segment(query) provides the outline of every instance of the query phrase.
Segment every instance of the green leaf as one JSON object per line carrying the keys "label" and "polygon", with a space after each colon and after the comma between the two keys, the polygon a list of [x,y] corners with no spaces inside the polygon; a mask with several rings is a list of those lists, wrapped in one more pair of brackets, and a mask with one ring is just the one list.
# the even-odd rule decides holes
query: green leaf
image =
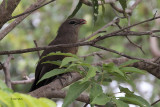
{"label": "green leaf", "polygon": [[41,63],[43,64],[47,64],[47,63],[60,66],[61,65],[61,61],[57,60],[58,61],[46,61]]}
{"label": "green leaf", "polygon": [[130,106],[126,103],[120,100],[114,99],[113,98],[114,103],[115,101],[116,107],[128,107]]}
{"label": "green leaf", "polygon": [[15,107],[26,107],[25,101],[24,103],[22,96],[21,98],[20,94],[16,93],[14,93],[13,95],[12,93],[11,100],[12,98],[12,102],[14,106]]}
{"label": "green leaf", "polygon": [[104,17],[105,11],[105,5],[104,7],[105,3],[105,0],[101,0],[102,5],[102,9],[103,15]]}
{"label": "green leaf", "polygon": [[52,52],[50,53],[45,56],[44,56],[39,60],[41,60],[47,57],[51,56],[60,55],[64,56],[73,57],[78,59],[79,57],[74,54],[70,53],[66,53],[56,52],[57,53]]}
{"label": "green leaf", "polygon": [[98,0],[91,0],[93,5],[92,4],[93,10],[94,24],[97,20],[98,14],[99,5],[98,4]]}
{"label": "green leaf", "polygon": [[[11,103],[12,105],[11,101],[10,94],[2,90],[0,90],[0,105],[5,105],[4,106],[5,107],[11,107]],[[3,107],[3,106],[2,106],[2,107]]]}
{"label": "green leaf", "polygon": [[[44,103],[48,105],[48,107],[56,107],[56,103],[52,101],[45,98],[39,98],[39,101]],[[47,106],[43,106],[41,107],[45,107]]]}
{"label": "green leaf", "polygon": [[120,3],[124,11],[127,7],[127,1],[125,0],[119,0]]}
{"label": "green leaf", "polygon": [[128,61],[123,63],[118,67],[122,67],[130,65],[134,63],[139,62],[139,60],[130,60]]}
{"label": "green leaf", "polygon": [[135,95],[133,93],[135,92],[131,92],[128,88],[121,87],[123,86],[119,86],[120,91],[125,93],[129,95]]}
{"label": "green leaf", "polygon": [[63,107],[68,107],[68,105],[72,103],[81,93],[89,87],[90,83],[91,82],[86,81],[88,82],[81,83],[79,80],[78,82],[76,82],[70,86],[66,96],[64,100],[64,102],[62,106]]}
{"label": "green leaf", "polygon": [[104,85],[108,85],[111,81],[112,83],[112,80],[108,73],[103,73],[99,76],[98,77],[97,82],[100,82],[100,84]]}
{"label": "green leaf", "polygon": [[145,74],[144,70],[141,70],[134,67],[123,67],[119,69],[124,72],[132,72],[136,73]]}
{"label": "green leaf", "polygon": [[6,85],[1,79],[0,82],[1,86],[0,84],[0,89],[8,93],[13,93],[13,90],[12,90],[6,86]]}
{"label": "green leaf", "polygon": [[78,64],[73,63],[69,65],[65,70],[66,71],[70,71],[74,70],[78,72],[80,70],[77,68]]}
{"label": "green leaf", "polygon": [[61,74],[66,72],[65,69],[55,69],[53,70],[52,70],[44,74],[41,79],[37,82],[37,84],[43,80],[57,75]]}
{"label": "green leaf", "polygon": [[118,98],[124,102],[129,103],[127,104],[132,104],[139,105],[141,107],[150,107],[150,105],[146,100],[141,97],[136,95],[127,88],[121,87],[120,85],[119,89],[120,87],[120,91],[126,93],[125,97],[120,97]]}
{"label": "green leaf", "polygon": [[141,107],[151,107],[148,102],[141,97],[141,98],[136,97],[132,96],[133,97],[120,97],[118,98],[124,102],[129,103],[127,104],[132,104],[139,105]]}
{"label": "green leaf", "polygon": [[103,93],[101,93],[101,94],[94,98],[92,102],[91,103],[91,104],[104,105],[112,99]]}
{"label": "green leaf", "polygon": [[102,87],[98,84],[96,83],[92,83],[90,90],[90,102],[92,102],[94,98],[95,98],[99,95],[103,93]]}
{"label": "green leaf", "polygon": [[62,61],[61,66],[60,64],[60,68],[64,66],[65,65],[66,65],[70,62],[77,61],[79,59],[72,57],[65,57]]}
{"label": "green leaf", "polygon": [[86,76],[84,78],[82,82],[84,82],[88,81],[88,80],[96,75],[96,71],[99,70],[95,67],[91,66],[89,67],[89,71],[88,71]]}
{"label": "green leaf", "polygon": [[82,6],[83,3],[80,1],[79,1],[75,9],[72,13],[68,18],[68,19],[74,17],[78,11],[79,11]]}
{"label": "green leaf", "polygon": [[0,107],[2,106],[3,107],[56,107],[56,103],[51,100],[44,98],[42,98],[38,99],[33,97],[29,95],[17,93],[8,93],[4,91],[0,90]]}
{"label": "green leaf", "polygon": [[125,74],[120,70],[119,69],[114,63],[110,63],[108,64],[103,64],[103,69],[107,71],[107,72],[111,72],[111,73],[115,72],[119,74],[124,77],[125,77]]}

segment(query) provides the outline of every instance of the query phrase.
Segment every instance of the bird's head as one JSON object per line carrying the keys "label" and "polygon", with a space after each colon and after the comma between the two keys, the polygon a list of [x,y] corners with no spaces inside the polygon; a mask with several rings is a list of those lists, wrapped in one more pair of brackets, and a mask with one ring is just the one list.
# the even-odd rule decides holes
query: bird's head
{"label": "bird's head", "polygon": [[63,25],[73,28],[79,28],[81,25],[86,24],[86,20],[82,19],[74,18],[70,18],[72,19],[67,19],[62,25],[63,27]]}
{"label": "bird's head", "polygon": [[63,30],[63,32],[67,32],[74,31],[78,32],[78,31],[81,26],[81,25],[86,24],[86,20],[82,19],[74,18],[70,18],[72,19],[67,19],[65,22],[64,21],[60,27],[58,32],[62,32],[60,31]]}

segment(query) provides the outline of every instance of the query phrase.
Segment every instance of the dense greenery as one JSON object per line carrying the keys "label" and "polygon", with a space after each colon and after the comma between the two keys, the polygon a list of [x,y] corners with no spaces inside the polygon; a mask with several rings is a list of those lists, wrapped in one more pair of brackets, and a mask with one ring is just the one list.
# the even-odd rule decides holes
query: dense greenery
{"label": "dense greenery", "polygon": [[[56,69],[45,75],[42,79],[55,75],[73,70],[75,70],[85,76],[83,79],[72,84],[69,88],[67,87],[68,94],[64,100],[63,106],[66,107],[70,104],[83,92],[88,92],[91,100],[90,101],[91,104],[103,105],[105,104],[112,107],[112,106],[116,105],[119,107],[128,107],[128,104],[138,105],[142,107],[150,107],[150,104],[157,100],[159,96],[159,80],[150,74],[136,68],[132,67],[125,67],[132,63],[137,62],[137,60],[131,60],[117,67],[114,63],[105,64],[101,67],[95,67],[90,64],[108,59],[121,57],[119,55],[107,52],[104,52],[101,58],[96,55],[92,56],[89,56],[84,59],[79,57],[95,52],[100,51],[99,49],[87,46],[83,46],[79,48],[77,56],[69,54],[55,53],[50,54],[53,55],[67,55],[71,57],[66,58],[61,62],[44,62],[46,63],[59,64],[61,69]],[[33,40],[37,40],[38,46],[46,46],[56,36],[59,25],[66,19],[70,16],[70,17],[75,16],[73,17],[83,18],[87,20],[87,24],[82,26],[80,33],[80,39],[88,36],[118,16],[126,16],[126,13],[122,14],[115,12],[109,4],[101,5],[97,6],[97,0],[90,0],[94,5],[90,7],[83,4],[78,3],[78,0],[57,0],[55,4],[55,2],[45,6],[33,13],[28,17],[4,38],[0,43],[0,50],[12,50],[28,48],[35,47]],[[138,48],[134,46],[123,36],[117,37],[112,37],[97,43],[102,46],[107,47],[126,54],[132,56],[143,58],[152,58],[152,55],[149,49],[149,36],[145,36],[129,37],[133,42],[141,46],[144,50],[145,54]],[[30,77],[34,77],[35,68],[37,63],[39,59],[37,52],[28,53],[13,55],[14,59],[11,63],[11,69],[10,67],[11,76],[11,80],[23,80],[23,76],[27,75]],[[12,96],[20,96],[25,99],[24,103],[20,102],[22,105],[27,104],[34,104],[32,100],[43,103],[44,105],[46,104],[42,102],[48,102],[54,105],[56,104],[47,99],[36,99],[31,97],[27,95],[16,93],[15,92],[27,93],[29,89],[31,84],[18,84],[13,86],[14,93],[7,88],[7,91],[1,87],[0,94],[0,103],[11,107],[9,101],[17,105],[19,103],[11,100]],[[130,18],[130,22],[133,23],[139,22],[152,17],[155,14],[156,10],[159,10],[160,4],[159,0],[143,0],[134,10]],[[145,31],[155,29],[153,28],[160,29],[159,25],[153,21],[132,28],[132,31]],[[22,0],[12,15],[16,15],[21,13],[30,5],[35,2],[33,1]],[[135,0],[120,0],[115,4],[124,9],[132,5]],[[128,21],[127,17],[120,20],[120,25],[123,27],[128,26]],[[119,29],[117,27],[111,26],[104,30],[108,33]],[[5,62],[8,56],[0,56],[1,62]],[[4,73],[0,70],[0,79],[4,81]],[[83,66],[86,72],[81,71],[77,66]],[[91,40],[103,34],[101,33],[91,38]],[[4,27],[13,22],[11,21],[7,22]],[[160,105],[159,103],[154,106],[159,107]],[[69,68],[67,69],[63,69],[64,66]],[[99,0],[103,2],[105,0]],[[80,106],[82,105],[76,102]],[[4,101],[9,98],[6,102]],[[24,107],[20,105],[19,107]],[[119,93],[123,93],[119,95]]]}

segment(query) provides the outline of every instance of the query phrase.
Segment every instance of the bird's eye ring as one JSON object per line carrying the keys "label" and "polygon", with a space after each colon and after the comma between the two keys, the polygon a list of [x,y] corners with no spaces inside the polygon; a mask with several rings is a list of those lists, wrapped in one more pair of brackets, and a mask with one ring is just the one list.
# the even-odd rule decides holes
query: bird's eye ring
{"label": "bird's eye ring", "polygon": [[70,21],[69,24],[76,24],[76,22],[74,21]]}

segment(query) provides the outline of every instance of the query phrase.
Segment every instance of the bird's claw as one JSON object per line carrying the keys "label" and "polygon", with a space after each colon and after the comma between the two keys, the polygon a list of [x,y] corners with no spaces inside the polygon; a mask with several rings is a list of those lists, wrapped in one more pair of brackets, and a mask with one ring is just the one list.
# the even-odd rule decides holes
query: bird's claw
{"label": "bird's claw", "polygon": [[67,76],[70,76],[72,79],[72,74],[73,73],[69,72],[68,71]]}
{"label": "bird's claw", "polygon": [[61,76],[57,76],[57,77],[59,80],[62,86],[64,86],[63,81],[62,83],[62,79],[66,80],[67,79]]}

